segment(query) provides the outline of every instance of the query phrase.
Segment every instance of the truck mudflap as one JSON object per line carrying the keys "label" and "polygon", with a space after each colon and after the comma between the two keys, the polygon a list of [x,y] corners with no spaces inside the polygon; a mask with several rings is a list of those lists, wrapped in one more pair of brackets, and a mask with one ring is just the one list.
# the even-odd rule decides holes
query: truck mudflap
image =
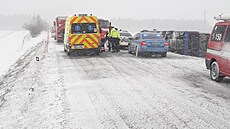
{"label": "truck mudflap", "polygon": [[210,69],[211,64],[211,60],[207,59],[205,59],[206,68],[209,69]]}

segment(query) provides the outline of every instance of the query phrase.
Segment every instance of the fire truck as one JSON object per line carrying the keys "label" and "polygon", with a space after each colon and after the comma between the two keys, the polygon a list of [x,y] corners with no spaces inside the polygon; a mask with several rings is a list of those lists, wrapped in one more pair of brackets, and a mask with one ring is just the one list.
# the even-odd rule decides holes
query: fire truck
{"label": "fire truck", "polygon": [[100,42],[101,51],[105,51],[104,46],[105,43],[107,39],[106,36],[108,34],[109,28],[111,24],[112,23],[108,21],[110,20],[101,19],[103,18],[98,18],[99,25],[101,30],[101,44]]}
{"label": "fire truck", "polygon": [[56,18],[54,22],[55,30],[55,35],[54,39],[58,41],[56,42],[63,42],[64,40],[64,36],[65,24],[67,16],[60,16],[56,17]]}

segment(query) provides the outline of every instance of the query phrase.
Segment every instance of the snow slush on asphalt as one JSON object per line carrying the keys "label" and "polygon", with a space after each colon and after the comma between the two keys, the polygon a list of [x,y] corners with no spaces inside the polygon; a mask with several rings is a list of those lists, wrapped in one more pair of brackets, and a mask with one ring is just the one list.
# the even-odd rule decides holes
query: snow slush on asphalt
{"label": "snow slush on asphalt", "polygon": [[[200,58],[180,55],[169,52],[166,58],[150,57],[138,58],[123,50],[119,53],[104,52],[97,56],[68,56],[63,52],[63,44],[55,42],[51,38],[47,49],[45,43],[41,37],[40,40],[36,46],[16,61],[15,64],[11,65],[8,72],[1,77],[0,84],[0,128],[12,129],[19,128],[36,128],[40,129],[47,128],[58,128],[106,129],[113,128],[124,129],[128,128],[137,129],[155,128],[153,129],[168,128],[172,129],[181,128],[192,128],[196,129],[213,128],[219,128],[224,129],[230,128],[230,91],[229,87],[230,79],[226,77],[221,84],[214,82],[209,79],[209,73],[206,69],[204,63],[204,59]],[[39,62],[35,59],[39,56]]]}

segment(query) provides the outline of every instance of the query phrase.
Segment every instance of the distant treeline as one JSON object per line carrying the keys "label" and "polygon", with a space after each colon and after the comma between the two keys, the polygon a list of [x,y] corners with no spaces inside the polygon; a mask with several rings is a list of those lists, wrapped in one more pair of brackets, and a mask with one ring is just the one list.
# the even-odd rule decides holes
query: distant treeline
{"label": "distant treeline", "polygon": [[112,25],[113,25],[119,28],[122,28],[127,30],[131,32],[137,32],[141,30],[146,29],[168,30],[194,30],[202,32],[210,32],[210,31],[212,27],[206,20],[205,22],[202,20],[184,20],[166,19],[142,19],[144,20],[137,19],[133,19],[117,18],[113,18],[111,19]]}
{"label": "distant treeline", "polygon": [[26,30],[24,29],[23,29],[23,25],[26,23],[32,22],[30,21],[32,20],[34,16],[32,15],[23,15],[13,14],[15,15],[10,15],[6,16],[0,15],[0,30],[11,30],[16,31],[21,30]]}

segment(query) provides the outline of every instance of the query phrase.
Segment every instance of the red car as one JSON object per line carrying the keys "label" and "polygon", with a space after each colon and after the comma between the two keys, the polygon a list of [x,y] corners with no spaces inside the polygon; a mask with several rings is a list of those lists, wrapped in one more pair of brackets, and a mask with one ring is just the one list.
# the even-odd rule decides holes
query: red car
{"label": "red car", "polygon": [[230,77],[230,14],[229,16],[225,15],[221,15],[217,17],[214,18],[217,20],[221,20],[221,21],[216,23],[214,27],[210,36],[207,48],[206,61],[206,65],[207,69],[210,69],[210,76],[212,80],[219,82],[221,82],[225,76],[226,76]]}

